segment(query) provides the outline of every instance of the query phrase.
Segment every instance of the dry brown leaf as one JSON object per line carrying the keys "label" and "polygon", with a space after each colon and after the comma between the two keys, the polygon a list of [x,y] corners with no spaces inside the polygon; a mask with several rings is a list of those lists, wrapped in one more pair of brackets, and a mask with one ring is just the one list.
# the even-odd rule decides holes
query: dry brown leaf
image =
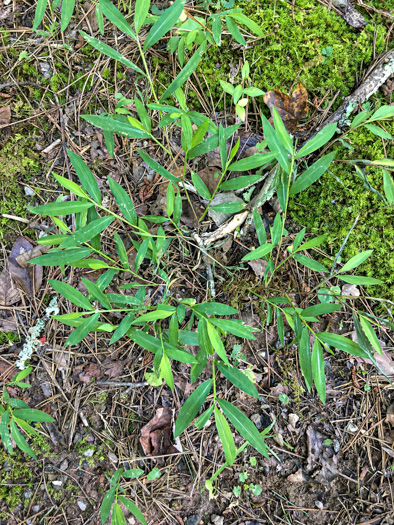
{"label": "dry brown leaf", "polygon": [[140,442],[145,454],[149,456],[157,456],[177,453],[180,451],[173,445],[172,432],[173,409],[168,407],[158,408],[154,418],[146,425],[141,430]]}
{"label": "dry brown leaf", "polygon": [[33,247],[33,245],[23,237],[18,237],[13,246],[9,259],[9,270],[12,278],[22,289],[28,295],[33,296],[38,290],[42,284],[43,272],[43,267],[38,265],[29,264],[30,260],[48,251],[50,247],[48,246],[41,246]]}
{"label": "dry brown leaf", "polygon": [[0,380],[5,382],[11,380],[12,378],[16,373],[18,371],[14,364],[11,363],[4,359],[4,358],[0,357]]}
{"label": "dry brown leaf", "polygon": [[287,131],[291,133],[294,133],[297,127],[298,121],[307,117],[308,111],[308,92],[302,84],[298,83],[294,91],[290,96],[276,89],[266,92],[263,97],[264,101],[267,105],[272,113],[274,107],[276,108],[283,121]]}
{"label": "dry brown leaf", "polygon": [[20,294],[12,281],[10,273],[6,267],[0,275],[0,306],[9,306],[14,304],[20,301]]}
{"label": "dry brown leaf", "polygon": [[394,403],[391,403],[387,410],[386,417],[385,421],[393,426],[394,426]]}
{"label": "dry brown leaf", "polygon": [[[377,366],[379,367],[383,374],[390,377],[394,376],[394,361],[391,355],[388,351],[383,351],[382,355],[375,353],[375,358]],[[358,357],[354,358],[361,363],[363,362],[369,364],[373,364],[371,360]]]}
{"label": "dry brown leaf", "polygon": [[308,456],[307,460],[308,464],[308,469],[311,469],[315,463],[319,462],[322,453],[323,447],[324,436],[321,435],[316,429],[309,425],[306,432],[307,436],[308,450]]}
{"label": "dry brown leaf", "polygon": [[10,106],[0,107],[0,126],[5,126],[9,124],[11,120],[11,110]]}
{"label": "dry brown leaf", "polygon": [[108,379],[116,379],[120,377],[122,375],[123,371],[123,364],[119,361],[115,361],[111,360],[108,362],[103,364],[104,373],[108,376]]}
{"label": "dry brown leaf", "polygon": [[74,372],[74,376],[75,380],[83,383],[88,384],[94,379],[100,379],[102,376],[101,367],[99,363],[94,363],[90,362],[76,367],[75,366]]}
{"label": "dry brown leaf", "polygon": [[247,262],[254,272],[256,276],[257,277],[261,279],[264,277],[265,272],[268,262],[262,259],[257,259]]}

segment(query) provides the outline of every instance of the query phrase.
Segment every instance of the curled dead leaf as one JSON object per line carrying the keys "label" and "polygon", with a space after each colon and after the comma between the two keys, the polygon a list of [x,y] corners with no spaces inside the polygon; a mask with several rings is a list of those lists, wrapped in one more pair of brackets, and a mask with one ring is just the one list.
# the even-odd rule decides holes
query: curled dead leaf
{"label": "curled dead leaf", "polygon": [[264,101],[267,105],[272,113],[274,107],[276,108],[283,121],[287,131],[291,133],[294,133],[297,127],[298,121],[307,117],[308,111],[308,92],[302,84],[298,83],[291,96],[284,93],[277,89],[266,92],[263,97]]}
{"label": "curled dead leaf", "polygon": [[172,430],[173,415],[174,410],[168,407],[158,408],[154,417],[150,422],[141,429],[141,433],[140,442],[145,454],[149,456],[158,456],[168,454],[172,454],[181,452],[173,445]]}
{"label": "curled dead leaf", "polygon": [[41,246],[33,247],[33,245],[23,237],[18,237],[13,246],[9,259],[9,269],[11,277],[26,294],[33,296],[38,290],[42,284],[43,272],[43,266],[35,265],[29,263],[30,260],[48,251],[50,247],[48,246]]}

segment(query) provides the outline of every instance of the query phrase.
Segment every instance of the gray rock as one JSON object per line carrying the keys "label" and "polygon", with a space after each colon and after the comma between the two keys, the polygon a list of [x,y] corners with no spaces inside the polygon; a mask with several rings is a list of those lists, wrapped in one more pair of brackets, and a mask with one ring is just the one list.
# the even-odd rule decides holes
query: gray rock
{"label": "gray rock", "polygon": [[192,515],[188,517],[186,521],[186,525],[198,525],[201,519],[201,516],[199,515]]}
{"label": "gray rock", "polygon": [[342,295],[351,296],[357,297],[360,296],[360,291],[355,284],[348,284],[343,285],[341,291]]}
{"label": "gray rock", "polygon": [[213,515],[211,517],[211,523],[214,525],[223,525],[224,523],[224,518],[223,516]]}
{"label": "gray rock", "polygon": [[95,451],[94,449],[89,449],[85,451],[83,455],[86,457],[92,457],[94,455]]}
{"label": "gray rock", "polygon": [[259,431],[262,427],[261,418],[260,414],[256,413],[252,415],[251,416],[250,418],[257,428]]}
{"label": "gray rock", "polygon": [[63,482],[62,480],[53,480],[52,483],[53,486],[59,488],[62,486]]}
{"label": "gray rock", "polygon": [[81,511],[83,512],[85,511],[87,507],[87,503],[83,501],[77,501],[77,504]]}
{"label": "gray rock", "polygon": [[116,463],[118,462],[118,459],[116,455],[111,451],[108,454],[108,459],[113,462]]}
{"label": "gray rock", "polygon": [[26,499],[30,499],[32,497],[33,493],[34,492],[30,489],[29,489],[24,492],[24,498]]}
{"label": "gray rock", "polygon": [[39,505],[35,505],[32,507],[32,511],[35,513],[39,512],[40,508],[40,506]]}
{"label": "gray rock", "polygon": [[60,470],[64,471],[68,469],[69,464],[67,459],[64,459],[60,465]]}

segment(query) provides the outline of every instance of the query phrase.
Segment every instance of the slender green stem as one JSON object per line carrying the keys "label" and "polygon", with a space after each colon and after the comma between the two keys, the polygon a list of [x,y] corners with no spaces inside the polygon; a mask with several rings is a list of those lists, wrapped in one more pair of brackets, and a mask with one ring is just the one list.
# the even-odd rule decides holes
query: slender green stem
{"label": "slender green stem", "polygon": [[204,212],[199,220],[199,224],[200,223],[208,212],[210,206],[215,196],[224,177],[227,171],[227,165],[226,167],[223,171],[216,187],[210,199]]}

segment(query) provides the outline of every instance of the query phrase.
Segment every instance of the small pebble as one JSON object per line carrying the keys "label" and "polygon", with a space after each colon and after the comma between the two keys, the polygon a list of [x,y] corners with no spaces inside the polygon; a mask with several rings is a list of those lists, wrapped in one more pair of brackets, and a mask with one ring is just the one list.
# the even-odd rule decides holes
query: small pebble
{"label": "small pebble", "polygon": [[352,284],[345,284],[342,288],[341,293],[343,294],[341,295],[352,296],[356,297],[360,296],[360,292],[356,285]]}
{"label": "small pebble", "polygon": [[52,483],[55,487],[61,487],[63,483],[61,480],[53,480]]}
{"label": "small pebble", "polygon": [[95,451],[94,449],[89,449],[85,451],[83,455],[86,457],[92,457],[94,455]]}
{"label": "small pebble", "polygon": [[354,424],[351,422],[349,422],[346,428],[349,431],[353,433],[357,432],[358,431],[358,427]]}
{"label": "small pebble", "polygon": [[39,512],[40,508],[40,506],[39,505],[35,505],[32,507],[32,511],[35,513]]}
{"label": "small pebble", "polygon": [[211,517],[211,523],[214,525],[223,525],[224,523],[224,518],[223,516],[213,515]]}
{"label": "small pebble", "polygon": [[87,504],[83,501],[77,501],[77,504],[80,509],[82,512],[86,510],[87,506]]}
{"label": "small pebble", "polygon": [[29,187],[28,186],[24,186],[24,191],[26,196],[32,196],[34,195],[34,191]]}
{"label": "small pebble", "polygon": [[65,461],[64,459],[60,465],[60,470],[64,471],[68,469],[69,464],[67,459],[65,459]]}
{"label": "small pebble", "polygon": [[30,489],[29,489],[24,492],[24,498],[26,499],[30,499],[32,497],[33,493],[34,492]]}
{"label": "small pebble", "polygon": [[317,500],[315,502],[315,506],[321,510],[325,509],[324,508],[324,504],[321,501]]}
{"label": "small pebble", "polygon": [[118,459],[116,455],[111,451],[108,454],[108,459],[113,462],[116,463],[118,462]]}
{"label": "small pebble", "polygon": [[295,429],[296,427],[296,425],[300,418],[299,417],[297,414],[292,413],[291,415],[290,413],[288,417],[290,425]]}
{"label": "small pebble", "polygon": [[257,428],[259,431],[262,427],[261,418],[260,414],[256,413],[257,414],[253,414],[250,418]]}

